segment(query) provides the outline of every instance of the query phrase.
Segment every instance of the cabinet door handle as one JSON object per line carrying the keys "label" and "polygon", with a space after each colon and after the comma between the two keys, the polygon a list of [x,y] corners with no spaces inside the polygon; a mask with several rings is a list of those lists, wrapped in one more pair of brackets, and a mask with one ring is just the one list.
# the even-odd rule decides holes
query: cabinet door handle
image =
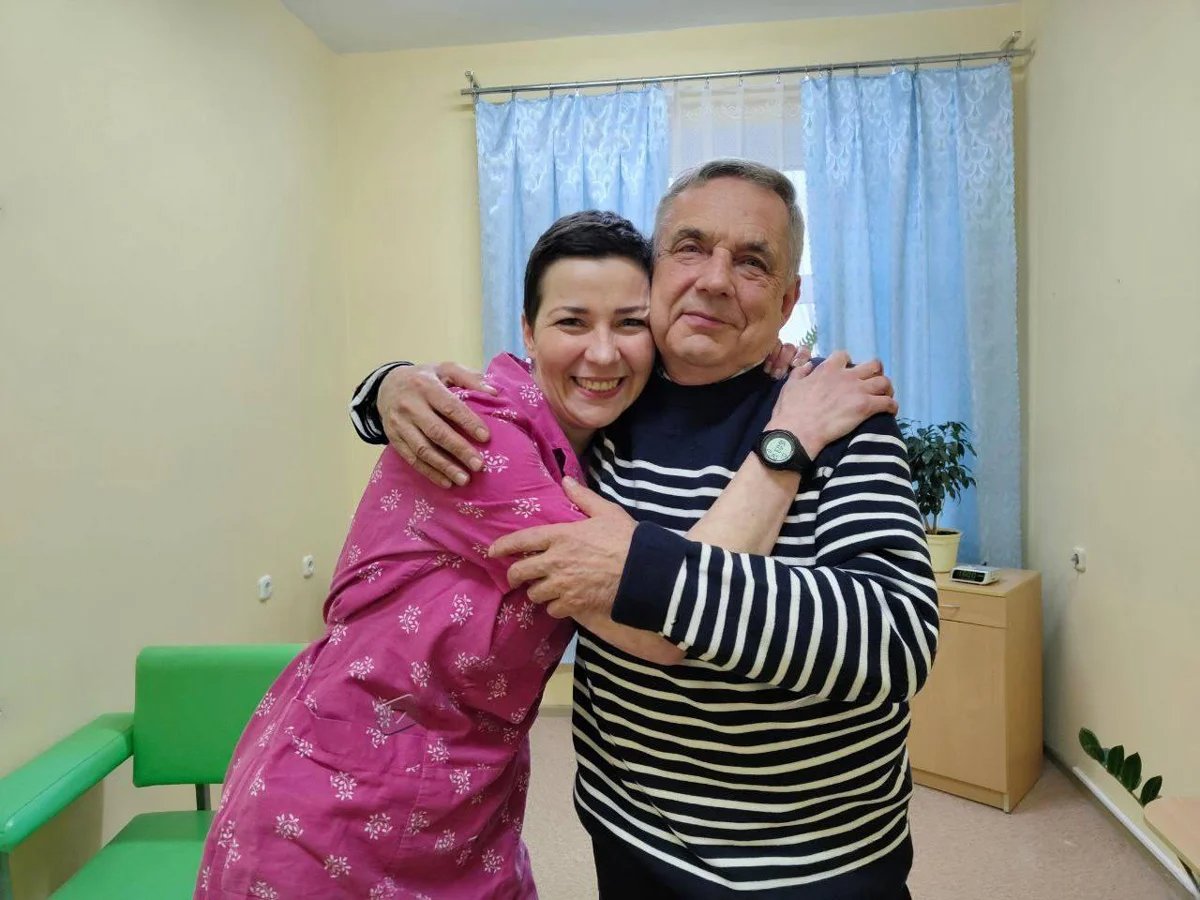
{"label": "cabinet door handle", "polygon": [[956,611],[961,608],[960,604],[948,604],[938,603],[939,609]]}

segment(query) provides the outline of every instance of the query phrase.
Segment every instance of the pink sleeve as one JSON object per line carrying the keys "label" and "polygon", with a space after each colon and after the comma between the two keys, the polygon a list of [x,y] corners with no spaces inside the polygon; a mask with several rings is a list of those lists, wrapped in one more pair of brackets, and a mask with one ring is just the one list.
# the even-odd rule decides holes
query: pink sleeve
{"label": "pink sleeve", "polygon": [[441,489],[420,479],[418,489],[436,512],[420,527],[430,538],[451,552],[480,564],[501,592],[508,592],[507,571],[515,560],[486,558],[486,549],[501,536],[529,527],[578,521],[586,517],[567,497],[561,486],[561,476],[550,474],[559,467],[554,460],[544,460],[534,439],[520,427],[508,421],[492,418],[489,424],[492,438],[481,451],[484,462],[483,472],[475,473],[467,486]]}
{"label": "pink sleeve", "polygon": [[499,599],[494,622],[486,626],[490,644],[489,658],[495,660],[495,668],[466,679],[463,699],[467,704],[511,725],[521,723],[541,693],[546,681],[574,632],[572,621],[555,619],[543,608],[530,601],[523,590],[512,590],[507,583],[507,571],[514,559],[487,559],[486,550],[498,537],[527,527],[576,521],[585,517],[567,498],[557,477],[550,472],[559,468],[554,460],[545,461],[532,437],[511,422],[496,419],[489,423],[492,437],[482,453],[486,467],[466,487],[449,489],[420,485],[435,512],[419,527],[428,538],[451,553],[474,562],[478,578],[491,581]]}

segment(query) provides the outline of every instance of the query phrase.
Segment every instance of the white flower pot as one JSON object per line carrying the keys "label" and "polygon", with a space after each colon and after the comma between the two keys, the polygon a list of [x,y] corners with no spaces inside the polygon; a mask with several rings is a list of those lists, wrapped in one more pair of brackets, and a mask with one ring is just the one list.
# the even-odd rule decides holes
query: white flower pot
{"label": "white flower pot", "polygon": [[948,572],[955,566],[961,533],[957,531],[945,531],[944,533],[936,534],[927,533],[926,537],[931,557],[933,572],[938,573]]}

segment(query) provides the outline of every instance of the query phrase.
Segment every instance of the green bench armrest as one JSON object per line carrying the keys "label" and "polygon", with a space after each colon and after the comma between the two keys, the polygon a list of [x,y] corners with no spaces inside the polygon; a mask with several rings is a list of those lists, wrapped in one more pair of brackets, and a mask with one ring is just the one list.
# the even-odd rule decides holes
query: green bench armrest
{"label": "green bench armrest", "polygon": [[0,853],[8,853],[131,756],[133,751],[133,715],[129,713],[114,713],[100,716],[0,780]]}

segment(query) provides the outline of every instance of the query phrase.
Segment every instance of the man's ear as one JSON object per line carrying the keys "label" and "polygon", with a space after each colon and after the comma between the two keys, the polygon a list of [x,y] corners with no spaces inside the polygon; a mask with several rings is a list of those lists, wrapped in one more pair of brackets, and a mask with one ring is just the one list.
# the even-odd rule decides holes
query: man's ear
{"label": "man's ear", "polygon": [[533,360],[534,356],[534,348],[533,331],[527,320],[526,316],[522,313],[521,320],[521,325],[524,345],[527,357]]}
{"label": "man's ear", "polygon": [[799,276],[797,276],[791,286],[784,294],[783,299],[781,325],[786,323],[789,319],[798,301],[800,292],[801,280]]}

